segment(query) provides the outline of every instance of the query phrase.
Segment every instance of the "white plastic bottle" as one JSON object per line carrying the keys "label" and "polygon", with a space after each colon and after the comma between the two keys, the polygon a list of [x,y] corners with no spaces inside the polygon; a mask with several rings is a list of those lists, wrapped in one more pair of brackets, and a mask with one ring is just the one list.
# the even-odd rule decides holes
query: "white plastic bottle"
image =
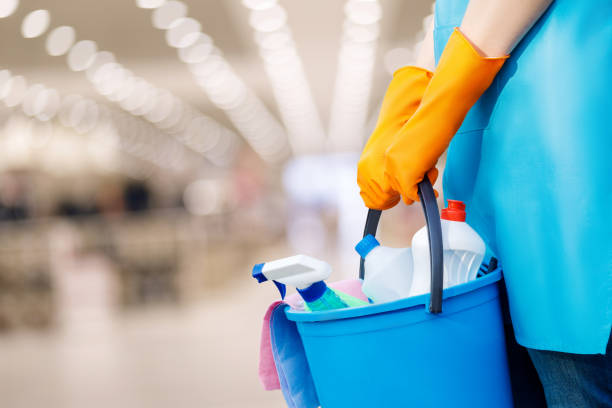
{"label": "white plastic bottle", "polygon": [[[443,240],[444,268],[444,288],[454,286],[475,279],[485,253],[485,244],[481,238],[465,221],[466,217],[465,206],[463,202],[455,200],[448,200],[448,207],[442,210],[441,217],[441,224]],[[430,292],[430,260],[429,243],[427,230],[425,226],[413,236],[412,247],[414,266],[414,277],[410,295],[414,296]]]}
{"label": "white plastic bottle", "polygon": [[377,303],[391,301],[407,297],[409,296],[412,282],[412,252],[410,248],[393,248],[381,246],[379,242],[372,235],[368,235],[359,242],[355,248],[356,250],[364,260],[365,275],[362,290],[373,302]]}

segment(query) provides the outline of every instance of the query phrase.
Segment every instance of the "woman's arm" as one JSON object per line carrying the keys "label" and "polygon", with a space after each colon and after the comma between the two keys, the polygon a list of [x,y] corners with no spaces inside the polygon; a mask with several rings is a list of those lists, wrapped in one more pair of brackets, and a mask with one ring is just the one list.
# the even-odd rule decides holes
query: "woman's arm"
{"label": "woman's arm", "polygon": [[[511,51],[552,2],[554,0],[470,0],[460,28],[462,32],[472,44],[483,56],[492,57],[506,55]],[[430,24],[426,31],[425,37],[421,44],[417,54],[416,66],[433,71],[435,67],[434,56],[433,24]]]}
{"label": "woman's arm", "polygon": [[437,174],[435,167],[437,160],[445,150],[471,108],[490,85],[508,57],[507,55],[546,9],[552,0],[470,0],[461,27],[452,32],[422,97],[418,108],[397,134],[393,142],[385,152],[384,176],[389,189],[400,193],[407,205],[418,199],[417,186],[426,174],[434,181]]}
{"label": "woman's arm", "polygon": [[495,57],[509,54],[516,45],[554,0],[470,0],[461,25],[460,29],[463,34],[482,55],[488,57]]}

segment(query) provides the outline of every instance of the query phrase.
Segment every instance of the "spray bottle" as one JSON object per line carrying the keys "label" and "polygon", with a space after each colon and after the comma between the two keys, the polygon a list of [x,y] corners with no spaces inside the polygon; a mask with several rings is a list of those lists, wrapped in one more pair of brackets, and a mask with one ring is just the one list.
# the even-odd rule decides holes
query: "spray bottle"
{"label": "spray bottle", "polygon": [[255,265],[251,275],[260,283],[271,279],[275,284],[284,300],[286,292],[286,285],[294,286],[305,302],[307,307],[310,311],[317,311],[367,305],[367,302],[344,293],[330,288],[323,281],[331,275],[331,266],[325,262],[305,255],[297,255]]}

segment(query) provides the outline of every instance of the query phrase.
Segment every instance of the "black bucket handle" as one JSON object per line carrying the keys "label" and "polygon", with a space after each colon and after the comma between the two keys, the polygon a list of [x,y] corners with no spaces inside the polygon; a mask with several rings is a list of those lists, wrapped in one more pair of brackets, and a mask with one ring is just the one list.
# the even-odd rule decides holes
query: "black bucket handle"
{"label": "black bucket handle", "polygon": [[[443,246],[441,224],[436,197],[432,185],[426,176],[423,181],[418,184],[418,193],[425,217],[429,239],[431,278],[429,312],[437,314],[442,312],[443,270]],[[364,230],[364,237],[369,234],[375,236],[382,211],[369,209]],[[364,259],[361,257],[359,276],[360,280],[364,278]]]}

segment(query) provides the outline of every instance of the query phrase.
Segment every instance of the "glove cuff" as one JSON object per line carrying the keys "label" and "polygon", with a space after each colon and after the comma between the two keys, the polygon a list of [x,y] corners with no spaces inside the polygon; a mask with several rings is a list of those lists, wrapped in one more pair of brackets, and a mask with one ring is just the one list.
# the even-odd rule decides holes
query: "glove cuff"
{"label": "glove cuff", "polygon": [[429,79],[433,76],[433,72],[428,70],[424,68],[419,67],[410,65],[396,69],[393,74],[393,79],[397,76],[413,75],[417,76],[421,75]]}
{"label": "glove cuff", "polygon": [[471,107],[491,84],[499,71],[509,56],[495,57],[483,57],[474,47],[458,28],[455,28],[448,41],[441,56],[434,74],[434,78],[438,76],[449,82],[447,85],[453,87],[464,99],[465,104]]}

